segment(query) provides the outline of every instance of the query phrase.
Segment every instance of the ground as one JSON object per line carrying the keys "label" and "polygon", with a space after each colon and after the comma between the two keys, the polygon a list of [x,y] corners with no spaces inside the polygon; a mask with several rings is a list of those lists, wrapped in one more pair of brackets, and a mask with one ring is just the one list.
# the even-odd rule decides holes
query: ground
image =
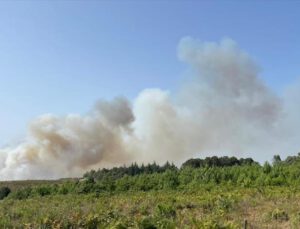
{"label": "ground", "polygon": [[246,220],[248,228],[300,228],[300,190],[294,188],[284,187],[245,188],[226,185],[208,186],[194,190],[151,191],[147,192],[135,191],[130,192],[78,194],[39,196],[21,200],[12,199],[8,197],[0,202],[0,227],[37,228],[41,226],[45,228],[244,228]]}

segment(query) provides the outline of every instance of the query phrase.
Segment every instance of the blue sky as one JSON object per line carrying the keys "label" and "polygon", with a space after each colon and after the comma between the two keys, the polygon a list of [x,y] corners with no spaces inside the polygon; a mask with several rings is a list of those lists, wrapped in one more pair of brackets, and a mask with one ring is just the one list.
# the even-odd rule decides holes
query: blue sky
{"label": "blue sky", "polygon": [[279,95],[286,86],[293,83],[300,75],[300,41],[300,2],[294,1],[198,1],[51,1],[0,1],[0,145],[15,141],[24,135],[28,122],[38,115],[45,113],[67,114],[68,113],[86,113],[98,98],[109,99],[122,94],[132,100],[143,88],[158,87],[163,89],[176,90],[186,70],[186,66],[178,61],[176,54],[176,47],[180,39],[185,36],[191,36],[204,41],[218,41],[225,37],[230,37],[252,56],[261,67],[261,78]]}

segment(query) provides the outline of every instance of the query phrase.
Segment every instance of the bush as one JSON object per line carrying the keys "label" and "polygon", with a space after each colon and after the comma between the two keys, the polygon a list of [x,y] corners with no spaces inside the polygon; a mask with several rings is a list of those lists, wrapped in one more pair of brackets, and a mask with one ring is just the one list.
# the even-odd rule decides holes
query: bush
{"label": "bush", "polygon": [[155,229],[159,228],[155,225],[155,220],[151,217],[147,217],[143,219],[139,222],[138,227],[138,228],[143,229]]}
{"label": "bush", "polygon": [[32,188],[28,187],[27,188],[23,188],[18,190],[14,192],[12,192],[11,196],[13,199],[17,199],[20,200],[30,198],[28,197],[32,196]]}
{"label": "bush", "polygon": [[161,185],[162,189],[176,189],[179,184],[178,174],[177,171],[167,170],[166,172],[162,174],[161,179]]}
{"label": "bush", "polygon": [[157,207],[156,211],[158,216],[166,218],[175,218],[176,216],[176,212],[174,208],[170,205],[164,204],[159,204]]}
{"label": "bush", "polygon": [[276,209],[271,212],[271,217],[273,220],[280,221],[288,221],[289,219],[289,217],[287,213],[283,210],[280,209]]}
{"label": "bush", "polygon": [[11,191],[10,188],[6,187],[1,187],[0,190],[0,200],[1,200],[8,196]]}
{"label": "bush", "polygon": [[35,188],[35,193],[40,196],[44,196],[52,194],[52,191],[51,186],[39,186]]}

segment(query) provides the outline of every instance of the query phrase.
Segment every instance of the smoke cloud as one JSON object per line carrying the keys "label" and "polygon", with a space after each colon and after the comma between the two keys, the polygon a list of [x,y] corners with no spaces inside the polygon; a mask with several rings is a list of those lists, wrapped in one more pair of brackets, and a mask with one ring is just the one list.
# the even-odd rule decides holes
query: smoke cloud
{"label": "smoke cloud", "polygon": [[229,155],[254,157],[260,160],[270,159],[272,155],[284,151],[288,153],[294,153],[298,151],[299,128],[296,124],[300,113],[299,102],[299,91],[300,84],[289,88],[283,97],[279,97],[266,86],[259,77],[260,69],[247,53],[240,49],[232,39],[223,39],[220,43],[204,42],[187,37],[181,40],[178,46],[178,58],[189,66],[189,77],[183,84],[178,92],[173,93],[159,89],[146,89],[139,94],[135,100],[131,102],[124,98],[120,97],[110,101],[98,101],[89,113],[83,116],[71,114],[64,117],[59,117],[52,114],[43,115],[32,122],[29,129],[27,137],[21,145],[0,150],[0,176],[2,180],[9,179],[34,179],[79,176],[85,171],[94,168],[127,164],[136,161],[140,163],[173,161],[179,163],[191,157],[201,157],[219,153]]}

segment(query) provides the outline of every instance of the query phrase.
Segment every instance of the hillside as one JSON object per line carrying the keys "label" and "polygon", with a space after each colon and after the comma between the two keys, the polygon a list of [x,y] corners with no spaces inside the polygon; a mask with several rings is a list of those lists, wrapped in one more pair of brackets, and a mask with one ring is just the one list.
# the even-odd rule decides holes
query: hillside
{"label": "hillside", "polygon": [[13,181],[0,183],[1,191],[6,185],[11,191],[4,196],[0,206],[0,227],[49,228],[246,228],[299,228],[300,224],[300,162],[299,164],[300,155],[286,158],[282,162],[279,156],[274,156],[272,165],[266,162],[263,166],[251,159],[240,159],[225,157],[214,157],[202,159],[189,159],[179,168],[170,163],[162,165],[153,164],[143,165],[131,164],[133,165],[106,169],[93,170],[84,174],[84,179],[64,179],[53,181]]}

